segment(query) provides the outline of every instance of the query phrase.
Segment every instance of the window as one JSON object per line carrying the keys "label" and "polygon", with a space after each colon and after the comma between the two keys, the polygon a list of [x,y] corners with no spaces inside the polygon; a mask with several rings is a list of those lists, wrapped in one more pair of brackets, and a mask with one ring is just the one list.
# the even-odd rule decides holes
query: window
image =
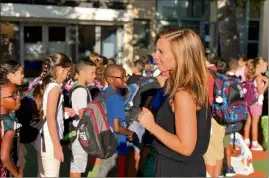
{"label": "window", "polygon": [[168,20],[176,19],[177,17],[177,13],[175,8],[173,7],[167,6],[163,6],[162,9],[162,15],[163,19]]}
{"label": "window", "polygon": [[248,40],[259,40],[259,21],[249,21],[249,29],[248,36]]}
{"label": "window", "polygon": [[54,42],[65,41],[66,34],[65,27],[49,27],[49,40],[50,42]]}
{"label": "window", "polygon": [[257,57],[258,55],[258,43],[248,43],[247,57],[249,58],[253,58],[252,59]]}
{"label": "window", "polygon": [[27,43],[32,43],[41,42],[42,40],[42,26],[25,26],[24,29],[24,42]]}
{"label": "window", "polygon": [[188,13],[189,17],[203,17],[205,12],[205,0],[188,0],[189,5],[188,8]]}
{"label": "window", "polygon": [[150,20],[135,19],[133,25],[134,29],[133,44],[135,47],[140,48],[148,48],[150,39]]}

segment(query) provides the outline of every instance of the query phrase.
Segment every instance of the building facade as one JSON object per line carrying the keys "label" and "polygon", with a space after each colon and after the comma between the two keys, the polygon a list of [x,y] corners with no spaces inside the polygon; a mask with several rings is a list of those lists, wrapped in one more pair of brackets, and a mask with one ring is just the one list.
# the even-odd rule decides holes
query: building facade
{"label": "building facade", "polygon": [[[158,31],[162,29],[177,26],[182,26],[189,27],[195,30],[201,37],[204,43],[205,47],[210,49],[217,55],[219,55],[219,36],[218,32],[217,9],[217,1],[207,0],[158,0],[157,7],[157,14],[158,12],[157,21],[157,27]],[[236,4],[236,13],[237,27],[240,38],[240,52],[251,58],[255,57],[259,55],[259,49],[263,48],[263,45],[259,44],[260,28],[260,24],[261,12],[259,8],[254,9],[257,5],[252,3],[254,1],[246,0],[244,4]],[[268,3],[268,0],[265,1],[264,5]],[[261,23],[266,23],[264,19]],[[266,31],[263,31],[263,35],[268,35],[264,33]],[[266,10],[263,12],[268,13]]]}
{"label": "building facade", "polygon": [[[109,58],[113,58],[120,64],[128,64],[133,60],[134,54],[148,54],[147,50],[152,46],[150,42],[151,35],[154,35],[155,23],[154,19],[155,15],[155,1],[144,1],[141,3],[131,0],[95,1],[97,0],[81,1],[60,1],[50,0],[46,1],[10,0],[3,0],[1,3],[1,32],[0,36],[1,44],[1,52],[2,56],[11,56],[22,63],[25,67],[26,77],[30,77],[39,75],[42,67],[42,60],[49,54],[55,52],[63,52],[75,60],[88,55],[92,52],[96,52]],[[145,12],[145,8],[149,10],[149,7],[153,7],[150,14]],[[135,26],[140,28],[133,28]]]}

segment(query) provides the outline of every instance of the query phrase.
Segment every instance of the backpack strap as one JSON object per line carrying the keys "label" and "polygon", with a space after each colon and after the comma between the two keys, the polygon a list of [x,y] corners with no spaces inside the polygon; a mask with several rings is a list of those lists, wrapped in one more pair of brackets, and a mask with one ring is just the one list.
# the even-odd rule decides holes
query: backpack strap
{"label": "backpack strap", "polygon": [[106,99],[113,95],[117,93],[116,91],[112,90],[108,92],[104,92],[104,95],[105,99]]}
{"label": "backpack strap", "polygon": [[217,77],[218,72],[217,74],[217,72],[209,68],[208,69],[209,72],[213,77],[215,80]]}
{"label": "backpack strap", "polygon": [[75,84],[71,89],[70,91],[71,95],[70,93],[69,103],[71,107],[72,105],[72,94],[76,89],[80,88],[84,88],[87,92],[87,102],[91,101],[91,95],[87,87],[83,85],[77,84]]}

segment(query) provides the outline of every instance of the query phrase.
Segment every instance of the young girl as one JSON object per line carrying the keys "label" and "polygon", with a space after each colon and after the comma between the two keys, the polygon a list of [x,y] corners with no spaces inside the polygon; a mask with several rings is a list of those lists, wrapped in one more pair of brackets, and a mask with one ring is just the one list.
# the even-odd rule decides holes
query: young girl
{"label": "young girl", "polygon": [[262,108],[264,96],[263,96],[268,86],[268,77],[261,75],[267,71],[267,65],[268,65],[266,60],[260,57],[257,58],[249,60],[248,65],[248,79],[250,80],[254,80],[254,85],[256,86],[256,90],[259,96],[257,102],[249,107],[249,112],[247,120],[244,128],[244,132],[245,142],[248,146],[250,145],[250,141],[249,137],[250,133],[250,127],[252,127],[252,139],[251,148],[252,150],[261,151],[263,150],[262,146],[258,143],[258,127],[259,119],[262,113]]}
{"label": "young girl", "polygon": [[169,71],[170,74],[167,80],[166,91],[165,93],[168,97],[159,110],[156,117],[156,123],[153,114],[144,107],[138,118],[140,124],[155,136],[154,145],[156,149],[155,172],[155,177],[206,177],[205,163],[203,157],[208,147],[210,135],[210,125],[211,121],[208,103],[208,97],[207,74],[206,61],[204,55],[204,48],[199,36],[193,30],[186,28],[174,28],[162,31],[158,36],[156,48],[155,61],[160,71]]}
{"label": "young girl", "polygon": [[17,62],[13,60],[7,60],[2,63],[1,62],[1,66],[0,71],[3,78],[2,79],[3,82],[5,83],[9,83],[9,82],[19,86],[23,84],[22,83],[24,78],[24,70],[22,66],[22,65]]}
{"label": "young girl", "polygon": [[15,177],[22,177],[23,172],[21,168],[17,170],[17,162],[19,158],[18,148],[19,144],[19,139],[18,130],[17,130],[20,126],[15,118],[11,117],[10,113],[16,110],[20,107],[20,102],[18,93],[15,85],[10,83],[6,81],[1,72],[0,83],[0,90],[1,94],[0,97],[1,101],[0,108],[0,119],[1,123],[0,128],[0,146],[1,150],[0,173],[0,177],[8,177],[9,173]]}
{"label": "young girl", "polygon": [[60,53],[55,53],[48,56],[44,63],[43,69],[39,84],[35,88],[33,94],[35,100],[37,104],[37,108],[39,109],[41,118],[46,120],[46,121],[40,133],[34,143],[38,153],[38,172],[40,177],[59,177],[60,163],[64,161],[64,158],[62,148],[60,141],[63,137],[64,126],[63,97],[61,91],[61,86],[67,77],[71,66],[71,61],[69,57],[64,54]]}
{"label": "young girl", "polygon": [[[1,78],[2,83],[8,84],[7,83],[13,84],[16,86],[14,87],[20,86],[22,85],[24,77],[24,70],[21,64],[20,65],[17,61],[11,60],[7,60],[2,63],[1,64],[0,68]],[[21,171],[22,173],[26,162],[25,161],[26,150],[23,144],[21,144],[17,146],[19,146],[20,154],[19,152],[20,157],[19,158],[19,162]],[[12,111],[9,113],[11,118],[12,117],[17,123],[18,121],[18,120],[15,115],[15,112],[13,111]]]}

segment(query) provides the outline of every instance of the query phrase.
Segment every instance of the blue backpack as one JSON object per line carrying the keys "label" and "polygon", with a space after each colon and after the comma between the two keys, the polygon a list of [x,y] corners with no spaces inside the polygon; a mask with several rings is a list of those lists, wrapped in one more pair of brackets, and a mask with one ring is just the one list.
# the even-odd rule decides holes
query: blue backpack
{"label": "blue backpack", "polygon": [[212,107],[212,114],[214,118],[219,124],[224,125],[231,125],[239,123],[246,120],[247,118],[247,107],[246,103],[244,99],[244,93],[242,85],[239,78],[238,78],[217,73],[215,71],[209,70],[209,71],[212,75],[214,78],[214,99]]}

